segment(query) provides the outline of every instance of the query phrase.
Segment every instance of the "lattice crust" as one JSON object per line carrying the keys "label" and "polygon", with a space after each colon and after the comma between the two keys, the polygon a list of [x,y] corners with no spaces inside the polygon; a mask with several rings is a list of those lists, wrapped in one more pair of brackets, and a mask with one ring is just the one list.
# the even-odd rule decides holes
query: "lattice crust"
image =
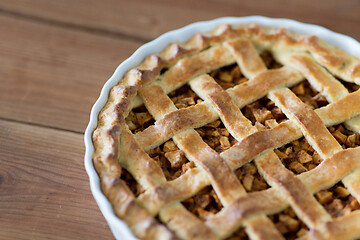
{"label": "lattice crust", "polygon": [[[342,181],[344,189],[356,199],[360,201],[360,147],[344,149],[326,127],[342,123],[350,130],[360,133],[360,90],[350,92],[338,79],[360,85],[360,60],[323,42],[314,36],[301,36],[286,31],[259,27],[255,25],[233,28],[229,25],[223,25],[208,35],[197,34],[194,38],[183,44],[172,44],[159,54],[148,56],[143,63],[128,72],[116,87],[112,88],[108,101],[99,116],[98,125],[93,134],[94,149],[93,162],[100,177],[102,190],[112,204],[116,214],[127,223],[135,235],[144,239],[223,239],[244,228],[250,239],[285,239],[268,216],[279,213],[290,206],[296,215],[306,226],[302,232],[301,239],[354,239],[360,237],[360,211],[354,211],[345,216],[332,218],[314,195]],[[323,161],[312,169],[297,175],[283,165],[274,150],[303,136]],[[171,138],[178,148],[195,167],[187,169],[176,178],[167,180],[159,164],[146,153],[163,144]],[[217,213],[201,220],[187,210],[181,202],[195,195],[207,186],[211,186],[223,208]],[[285,115],[280,122],[273,122],[269,128],[258,128],[239,110],[267,96],[278,112]],[[230,134],[238,142],[219,153],[207,145],[195,129],[220,119]],[[250,162],[254,162],[260,174],[271,187],[266,190],[248,193],[234,171]],[[306,79],[330,104],[314,110],[301,101],[290,89]],[[245,79],[234,86],[226,85],[225,90],[207,73],[237,63]],[[131,109],[138,107],[144,103],[155,122],[144,130],[132,133],[134,126],[125,121]],[[167,94],[187,83],[202,100],[179,110]],[[123,180],[130,174],[140,187],[135,196]],[[274,64],[266,61],[266,54],[272,54],[279,64],[273,70],[266,67]]]}

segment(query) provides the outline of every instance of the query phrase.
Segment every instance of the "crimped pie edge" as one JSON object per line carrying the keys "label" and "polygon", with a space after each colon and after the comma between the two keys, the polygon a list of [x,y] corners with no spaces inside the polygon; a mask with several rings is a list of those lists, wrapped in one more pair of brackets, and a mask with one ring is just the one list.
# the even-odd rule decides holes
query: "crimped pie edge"
{"label": "crimped pie edge", "polygon": [[[91,140],[91,135],[97,124],[96,120],[98,114],[105,104],[107,100],[107,96],[112,86],[114,86],[126,70],[128,70],[128,66],[137,64],[142,56],[148,55],[149,50],[157,50],[164,47],[167,38],[168,42],[173,42],[174,35],[185,35],[180,32],[185,31],[190,32],[190,35],[202,28],[203,31],[208,29],[203,28],[206,24],[208,28],[212,28],[216,25],[220,25],[225,22],[235,24],[258,23],[262,25],[273,25],[276,29],[278,24],[284,25],[284,27],[293,31],[296,28],[303,29],[302,33],[315,28],[317,36],[324,40],[328,40],[323,35],[328,33],[330,42],[335,41],[335,46],[339,43],[347,43],[347,47],[359,50],[354,52],[355,55],[360,55],[360,46],[356,41],[346,36],[334,33],[328,30],[318,26],[299,23],[291,20],[283,19],[272,19],[254,16],[256,17],[234,18],[222,18],[206,22],[196,23],[175,31],[165,34],[152,42],[145,45],[135,52],[133,56],[120,65],[114,74],[105,85],[98,100],[94,106],[91,113],[91,118],[87,129],[85,135],[86,152],[85,157],[85,166],[90,178],[91,188],[95,198],[97,201],[101,210],[108,221],[116,237],[120,237],[119,233],[116,233],[114,229],[114,225],[120,225],[121,231],[119,232],[128,232],[127,228],[114,214],[111,206],[108,201],[102,193],[99,187],[100,183],[91,160],[91,156],[94,150]],[[158,48],[154,48],[153,45],[158,46]],[[140,57],[139,55],[142,52]]]}

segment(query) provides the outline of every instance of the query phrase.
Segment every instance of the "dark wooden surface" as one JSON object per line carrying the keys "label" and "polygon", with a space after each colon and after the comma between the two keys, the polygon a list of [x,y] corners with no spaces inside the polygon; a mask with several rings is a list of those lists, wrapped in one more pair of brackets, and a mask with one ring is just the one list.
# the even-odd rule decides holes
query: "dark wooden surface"
{"label": "dark wooden surface", "polygon": [[112,239],[113,237],[90,192],[88,180],[83,164],[84,147],[83,140],[83,133],[87,124],[91,107],[99,95],[102,86],[111,75],[118,64],[132,54],[139,46],[165,32],[201,20],[207,20],[223,16],[235,16],[262,15],[272,17],[290,18],[304,22],[317,24],[360,40],[360,4],[358,0],[337,1],[283,0],[248,0],[244,1],[232,0],[195,1],[137,0],[128,1],[108,0],[104,1],[92,0],[0,0],[0,199],[0,239]]}

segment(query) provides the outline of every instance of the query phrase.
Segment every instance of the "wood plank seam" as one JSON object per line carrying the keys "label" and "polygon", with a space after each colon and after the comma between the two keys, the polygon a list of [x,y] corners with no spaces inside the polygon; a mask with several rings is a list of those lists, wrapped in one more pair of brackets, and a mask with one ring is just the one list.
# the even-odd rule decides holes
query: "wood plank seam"
{"label": "wood plank seam", "polygon": [[42,128],[49,129],[66,132],[83,135],[84,133],[84,131],[78,131],[67,129],[50,126],[45,125],[37,123],[25,121],[15,120],[17,119],[12,119],[8,118],[0,117],[0,120],[12,123],[16,123],[29,126],[41,127]]}
{"label": "wood plank seam", "polygon": [[152,40],[151,38],[144,38],[134,35],[128,34],[123,32],[119,32],[83,25],[64,22],[52,19],[47,19],[42,17],[18,12],[5,9],[0,7],[0,14],[8,17],[19,18],[26,21],[29,21],[61,28],[69,29],[88,33],[112,38],[123,39],[133,41],[138,43],[142,43],[148,42]]}

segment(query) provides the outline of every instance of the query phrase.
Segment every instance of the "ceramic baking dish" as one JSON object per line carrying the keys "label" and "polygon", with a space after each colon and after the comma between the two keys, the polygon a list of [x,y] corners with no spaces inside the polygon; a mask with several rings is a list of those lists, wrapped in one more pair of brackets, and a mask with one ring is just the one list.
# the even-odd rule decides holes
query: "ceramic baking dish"
{"label": "ceramic baking dish", "polygon": [[112,76],[105,84],[102,89],[99,97],[95,103],[91,111],[89,123],[86,129],[84,139],[86,148],[85,157],[85,166],[89,179],[92,193],[101,211],[108,223],[112,232],[116,239],[125,239],[134,240],[136,239],[130,231],[126,224],[115,215],[110,203],[101,191],[99,177],[96,172],[92,160],[94,149],[91,137],[93,132],[97,125],[98,114],[104,106],[106,102],[111,88],[116,85],[127,71],[141,63],[148,55],[160,52],[172,42],[177,42],[182,43],[188,40],[198,32],[206,33],[212,31],[218,26],[226,23],[234,26],[255,23],[265,26],[276,28],[286,28],[294,32],[305,35],[316,35],[325,41],[359,58],[360,58],[360,43],[353,39],[347,36],[333,32],[325,28],[320,26],[302,23],[288,19],[276,19],[259,16],[250,16],[246,17],[226,17],[208,21],[194,23],[179,29],[165,33],[156,39],[140,47],[134,54],[119,65]]}

